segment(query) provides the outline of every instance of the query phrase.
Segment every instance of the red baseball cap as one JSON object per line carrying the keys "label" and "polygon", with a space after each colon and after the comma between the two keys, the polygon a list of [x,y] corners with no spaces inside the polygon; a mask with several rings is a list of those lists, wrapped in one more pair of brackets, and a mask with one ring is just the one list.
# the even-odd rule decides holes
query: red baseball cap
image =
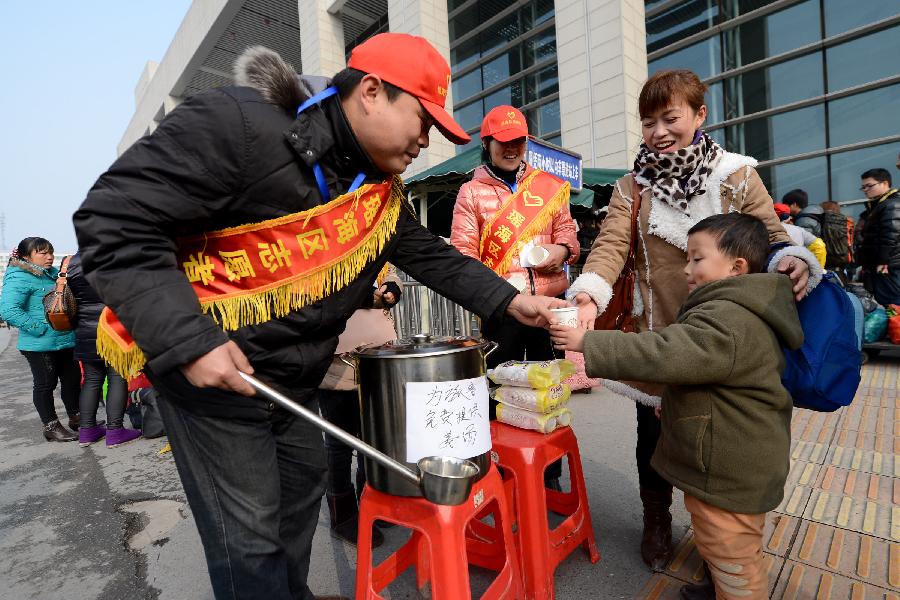
{"label": "red baseball cap", "polygon": [[374,36],[354,48],[347,63],[348,67],[372,74],[416,97],[425,109],[435,120],[435,125],[447,139],[456,144],[467,144],[471,139],[444,109],[451,79],[450,68],[446,60],[425,38],[401,33],[386,32]]}
{"label": "red baseball cap", "polygon": [[791,215],[790,208],[788,205],[781,203],[774,203],[773,207],[776,213],[782,221],[783,220]]}
{"label": "red baseball cap", "polygon": [[508,105],[500,105],[491,110],[485,117],[481,127],[481,138],[490,137],[500,142],[507,142],[519,138],[528,136],[528,129],[527,122],[520,110]]}

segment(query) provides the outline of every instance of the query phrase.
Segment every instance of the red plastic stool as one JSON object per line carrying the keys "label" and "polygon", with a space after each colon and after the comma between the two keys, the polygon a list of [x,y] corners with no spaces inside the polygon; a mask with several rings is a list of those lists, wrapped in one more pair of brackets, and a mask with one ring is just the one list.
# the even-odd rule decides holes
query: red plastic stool
{"label": "red plastic stool", "polygon": [[[474,484],[467,502],[457,506],[436,505],[422,498],[401,497],[382,493],[366,485],[359,504],[358,550],[355,598],[359,600],[382,599],[379,593],[411,566],[415,565],[417,585],[420,590],[430,579],[432,600],[470,600],[468,563],[497,571],[496,578],[481,597],[485,600],[517,600],[524,598],[519,564],[513,542],[511,527],[512,518],[502,479],[492,464],[485,477]],[[406,543],[377,566],[372,565],[371,531],[376,519],[412,528],[413,534]],[[486,515],[490,510],[493,515],[495,527],[478,520],[479,527],[485,528],[490,536],[490,541],[466,540],[466,527],[478,515]]]}
{"label": "red plastic stool", "polygon": [[[557,566],[579,545],[583,545],[592,563],[596,563],[601,559],[597,549],[576,436],[570,427],[562,427],[549,434],[530,431],[493,421],[491,425],[492,443],[492,457],[502,469],[505,483],[514,493],[511,499],[517,524],[516,545],[524,578],[526,599],[554,599],[554,573]],[[569,492],[560,492],[545,488],[544,477],[545,468],[563,457],[568,458],[571,487]],[[551,531],[548,519],[548,510],[566,518]],[[490,532],[476,530],[479,537],[486,537]]]}

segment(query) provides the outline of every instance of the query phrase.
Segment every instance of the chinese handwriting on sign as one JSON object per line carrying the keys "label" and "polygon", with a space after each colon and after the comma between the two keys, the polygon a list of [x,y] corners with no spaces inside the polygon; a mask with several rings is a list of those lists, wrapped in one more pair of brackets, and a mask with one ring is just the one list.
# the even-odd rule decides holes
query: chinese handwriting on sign
{"label": "chinese handwriting on sign", "polygon": [[465,380],[438,382],[407,382],[407,398],[406,402],[407,416],[407,461],[414,462],[425,456],[451,456],[461,458],[468,458],[482,454],[490,448],[490,438],[487,411],[488,396],[486,378],[481,377]]}

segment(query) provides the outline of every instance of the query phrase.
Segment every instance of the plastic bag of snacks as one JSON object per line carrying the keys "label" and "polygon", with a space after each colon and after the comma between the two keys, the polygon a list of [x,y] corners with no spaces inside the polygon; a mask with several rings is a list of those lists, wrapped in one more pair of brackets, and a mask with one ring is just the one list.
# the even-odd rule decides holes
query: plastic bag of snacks
{"label": "plastic bag of snacks", "polygon": [[537,431],[543,433],[550,433],[559,427],[569,426],[572,421],[571,413],[568,408],[562,407],[546,414],[539,413],[499,403],[496,412],[498,421],[517,427]]}
{"label": "plastic bag of snacks", "polygon": [[575,367],[572,361],[558,359],[550,361],[509,361],[501,364],[488,372],[488,376],[496,385],[506,385],[544,389],[559,384],[575,372]]}
{"label": "plastic bag of snacks", "polygon": [[565,384],[558,384],[545,389],[536,389],[505,385],[495,389],[493,393],[494,399],[506,405],[520,408],[541,413],[548,413],[567,402],[571,394],[569,386]]}

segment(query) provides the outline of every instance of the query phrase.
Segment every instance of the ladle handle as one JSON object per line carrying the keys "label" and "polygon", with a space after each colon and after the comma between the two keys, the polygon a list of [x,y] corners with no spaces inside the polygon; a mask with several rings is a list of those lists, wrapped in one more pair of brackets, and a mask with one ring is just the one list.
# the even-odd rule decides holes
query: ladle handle
{"label": "ladle handle", "polygon": [[347,445],[355,449],[405,478],[418,487],[420,483],[420,477],[416,473],[397,461],[329,422],[313,412],[287,397],[250,375],[240,372],[240,376],[252,386],[258,393],[292,413],[307,420],[320,429]]}

